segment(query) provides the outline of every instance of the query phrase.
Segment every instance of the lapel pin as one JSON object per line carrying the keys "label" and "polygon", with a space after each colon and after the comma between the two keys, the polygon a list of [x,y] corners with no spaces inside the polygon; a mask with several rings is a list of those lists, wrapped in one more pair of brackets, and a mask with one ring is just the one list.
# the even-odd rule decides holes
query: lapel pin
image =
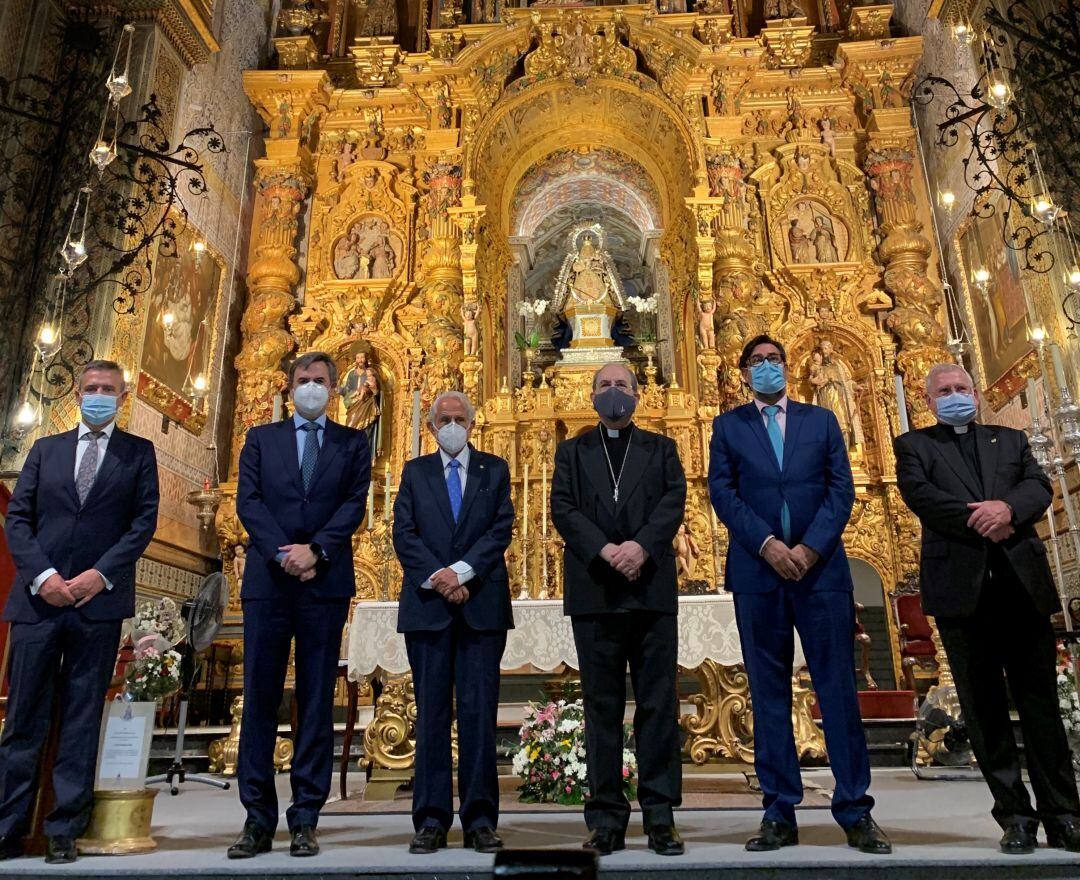
{"label": "lapel pin", "polygon": [[991,439],[991,444],[995,444],[997,442],[997,438],[995,437]]}

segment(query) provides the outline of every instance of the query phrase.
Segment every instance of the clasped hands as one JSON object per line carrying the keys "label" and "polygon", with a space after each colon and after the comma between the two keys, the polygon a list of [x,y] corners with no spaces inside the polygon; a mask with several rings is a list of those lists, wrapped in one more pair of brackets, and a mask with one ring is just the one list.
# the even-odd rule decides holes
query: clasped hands
{"label": "clasped hands", "polygon": [[601,558],[628,580],[633,581],[639,577],[647,557],[647,553],[638,542],[631,540],[620,544],[608,543],[600,551]]}
{"label": "clasped hands", "polygon": [[51,606],[62,607],[73,605],[79,609],[105,588],[105,579],[96,569],[90,569],[66,581],[60,574],[54,573],[43,582],[38,591],[38,595]]}
{"label": "clasped hands", "polygon": [[451,567],[444,567],[431,576],[430,581],[433,587],[444,599],[452,604],[462,604],[469,599],[470,594],[466,586],[460,583],[457,573]]}
{"label": "clasped hands", "polygon": [[1013,511],[1006,502],[999,500],[989,500],[967,504],[967,508],[973,511],[967,522],[967,526],[973,529],[982,537],[998,543],[1010,537],[1015,531],[1012,525]]}
{"label": "clasped hands", "polygon": [[777,573],[786,580],[800,581],[819,559],[819,555],[816,551],[804,544],[800,544],[792,548],[787,546],[781,539],[775,537],[766,543],[761,552],[762,556]]}
{"label": "clasped hands", "polygon": [[277,548],[282,552],[286,554],[284,558],[280,560],[281,567],[289,574],[298,578],[302,582],[311,580],[315,575],[316,571],[317,557],[308,544],[289,544]]}

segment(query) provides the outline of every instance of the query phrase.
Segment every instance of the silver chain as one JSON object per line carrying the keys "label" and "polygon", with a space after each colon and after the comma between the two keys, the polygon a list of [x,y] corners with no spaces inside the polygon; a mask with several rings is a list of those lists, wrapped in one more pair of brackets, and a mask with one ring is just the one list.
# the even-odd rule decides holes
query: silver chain
{"label": "silver chain", "polygon": [[627,439],[627,444],[618,476],[615,474],[603,433],[603,428],[598,425],[598,430],[601,435],[601,441],[607,463],[613,484],[613,500],[617,505],[619,496],[619,487],[627,459],[633,432],[632,426]]}

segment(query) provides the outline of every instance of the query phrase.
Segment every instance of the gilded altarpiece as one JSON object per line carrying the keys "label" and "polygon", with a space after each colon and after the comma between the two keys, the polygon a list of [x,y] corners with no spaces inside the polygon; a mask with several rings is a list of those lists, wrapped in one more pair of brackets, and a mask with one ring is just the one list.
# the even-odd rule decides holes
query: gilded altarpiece
{"label": "gilded altarpiece", "polygon": [[[522,600],[561,596],[560,541],[544,514],[556,443],[596,423],[587,397],[594,364],[576,363],[546,340],[558,315],[544,314],[539,348],[514,349],[525,307],[544,297],[545,241],[519,237],[514,219],[578,199],[584,223],[621,203],[621,236],[640,248],[641,284],[665,305],[651,340],[634,314],[634,338],[611,349],[634,364],[643,387],[638,423],[676,439],[689,482],[681,571],[687,593],[719,589],[728,537],[710,511],[706,482],[711,421],[718,413],[746,401],[735,363],[745,338],[766,330],[788,343],[793,396],[843,406],[858,496],[846,539],[849,555],[871,565],[887,592],[916,566],[917,527],[896,493],[891,440],[899,428],[892,376],[902,373],[914,425],[928,421],[920,392],[926,368],[950,357],[943,348],[941,287],[930,273],[929,209],[907,103],[921,41],[889,34],[890,6],[854,8],[845,30],[822,33],[798,15],[772,20],[755,36],[721,4],[704,3],[702,12],[660,15],[651,6],[503,9],[501,23],[431,30],[429,51],[408,55],[382,43],[352,47],[352,69],[259,71],[246,74],[245,87],[270,130],[266,158],[258,161],[258,193],[236,415],[235,461],[248,426],[270,419],[288,358],[301,349],[325,349],[347,370],[359,344],[369,356],[382,394],[381,441],[373,470],[372,513],[355,540],[359,601],[396,598],[400,575],[390,544],[390,503],[403,463],[434,446],[416,417],[440,391],[458,387],[479,403],[477,445],[510,460],[518,521],[508,556],[514,597]],[[684,719],[692,760],[747,759],[753,751],[744,677],[706,662],[695,715]],[[581,167],[632,167],[634,174],[582,177],[577,189],[555,181],[536,186],[531,170],[566,150],[605,157]],[[227,484],[217,524],[228,572],[243,537]],[[401,681],[388,691],[379,716],[400,733],[409,689]],[[376,763],[398,767],[410,757],[408,732],[368,754]],[[822,753],[804,697],[799,717],[803,752]],[[554,218],[549,240],[566,240]]]}

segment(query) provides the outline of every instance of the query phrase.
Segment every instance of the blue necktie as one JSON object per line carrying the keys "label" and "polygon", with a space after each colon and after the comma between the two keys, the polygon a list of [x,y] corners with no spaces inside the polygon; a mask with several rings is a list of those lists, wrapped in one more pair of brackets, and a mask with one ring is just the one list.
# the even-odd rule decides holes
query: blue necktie
{"label": "blue necktie", "polygon": [[309,491],[316,470],[319,454],[318,431],[320,427],[318,423],[310,421],[300,426],[306,434],[304,441],[301,466],[301,473],[305,492]]}
{"label": "blue necktie", "polygon": [[450,470],[446,481],[452,515],[455,522],[457,522],[462,502],[462,488],[459,471],[461,464],[455,457],[449,463]]}
{"label": "blue necktie", "polygon": [[[784,452],[784,440],[777,416],[780,410],[779,405],[772,405],[761,408],[767,419],[767,431],[779,468],[783,470]],[[783,501],[781,511],[781,526],[785,543],[789,545],[791,540],[790,523],[790,513],[787,503]]]}

